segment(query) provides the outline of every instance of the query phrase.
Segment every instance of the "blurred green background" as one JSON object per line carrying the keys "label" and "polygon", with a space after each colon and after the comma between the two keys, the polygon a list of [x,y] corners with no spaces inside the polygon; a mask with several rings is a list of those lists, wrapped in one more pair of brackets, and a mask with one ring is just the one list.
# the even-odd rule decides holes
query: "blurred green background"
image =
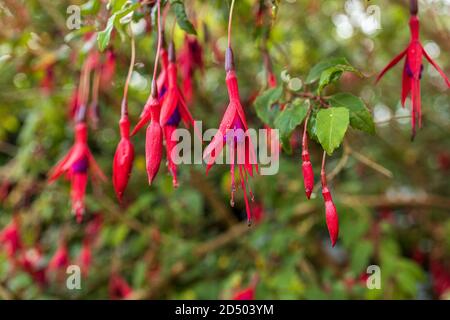
{"label": "blurred green background", "polygon": [[[373,136],[350,129],[341,148],[328,159],[327,168],[334,176],[330,183],[340,220],[340,236],[335,248],[330,247],[320,187],[309,202],[304,195],[301,167],[301,148],[297,142],[292,155],[281,154],[279,174],[271,176],[258,176],[251,181],[255,196],[253,210],[261,220],[247,228],[242,192],[236,192],[236,207],[229,207],[229,171],[227,166],[217,164],[206,177],[204,165],[180,166],[180,188],[173,189],[164,159],[154,185],[148,187],[145,167],[144,132],[133,138],[136,154],[133,173],[121,206],[117,203],[111,182],[88,186],[85,223],[78,225],[70,213],[70,184],[62,180],[49,186],[46,181],[46,173],[67,151],[73,143],[73,125],[67,117],[70,97],[79,80],[79,73],[88,49],[96,45],[95,40],[86,41],[83,33],[102,30],[110,13],[106,9],[106,1],[0,0],[0,230],[7,226],[14,215],[19,216],[24,255],[29,254],[35,263],[30,271],[19,266],[4,250],[0,250],[0,299],[104,299],[113,297],[111,279],[120,275],[132,291],[128,298],[163,299],[229,299],[242,289],[254,287],[256,299],[444,299],[450,297],[450,100],[444,82],[426,61],[422,83],[423,126],[414,142],[410,141],[409,109],[400,106],[401,66],[395,68],[375,87],[374,76],[409,43],[407,1],[395,0],[351,1],[279,0],[277,18],[272,22],[270,4],[261,27],[257,23],[258,0],[236,0],[233,24],[233,46],[242,99],[251,128],[263,128],[250,101],[266,87],[261,42],[270,25],[267,46],[278,82],[289,88],[288,78],[305,79],[312,66],[325,58],[344,57],[365,75],[363,79],[346,73],[337,85],[328,88],[326,94],[345,91],[361,97],[373,114],[377,132]],[[204,51],[205,69],[195,75],[194,98],[189,107],[195,118],[203,121],[204,127],[217,127],[227,102],[225,75],[219,53],[225,50],[229,1],[185,1],[187,14],[196,27]],[[97,128],[90,127],[89,145],[102,169],[110,178],[113,155],[119,139],[118,124],[122,94],[130,57],[130,40],[116,35],[110,42],[117,56],[117,65],[112,84],[99,95],[100,121]],[[136,63],[130,86],[129,107],[132,124],[136,122],[149,93],[155,52],[155,33],[147,28],[148,15],[135,15],[134,30],[137,46]],[[426,50],[450,76],[450,1],[420,1],[421,38]],[[92,248],[92,265],[81,281],[82,290],[67,290],[65,272],[45,272],[45,284],[38,283],[36,269],[44,272],[62,237],[67,241],[71,265],[77,263],[88,224],[101,216],[102,224]],[[70,4],[83,5],[81,31],[74,32],[66,27],[67,9]],[[368,265],[379,265],[381,272],[381,289],[368,289],[366,285]],[[311,140],[309,149],[318,182],[322,148]],[[178,26],[175,30],[175,47],[182,48],[184,32]],[[52,87],[45,92],[45,77],[51,68]],[[167,35],[174,19],[170,10],[167,19]],[[299,130],[294,133],[294,143],[301,140]],[[99,4],[98,12],[88,9]]]}

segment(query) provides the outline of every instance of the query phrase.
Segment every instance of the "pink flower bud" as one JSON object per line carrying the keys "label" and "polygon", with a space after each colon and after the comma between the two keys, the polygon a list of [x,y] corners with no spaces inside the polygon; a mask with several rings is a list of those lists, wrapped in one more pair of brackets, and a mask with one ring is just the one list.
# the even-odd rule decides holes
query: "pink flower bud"
{"label": "pink flower bud", "polygon": [[322,188],[322,192],[325,203],[326,219],[326,221],[333,248],[334,247],[338,237],[339,229],[339,225],[337,211],[332,199],[331,194],[328,189],[326,186]]}

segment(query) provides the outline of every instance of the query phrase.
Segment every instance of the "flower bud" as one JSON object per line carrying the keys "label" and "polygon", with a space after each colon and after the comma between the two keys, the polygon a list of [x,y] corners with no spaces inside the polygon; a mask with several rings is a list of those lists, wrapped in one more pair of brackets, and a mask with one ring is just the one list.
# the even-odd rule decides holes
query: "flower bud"
{"label": "flower bud", "polygon": [[325,203],[326,219],[326,221],[333,248],[334,247],[338,237],[339,229],[339,225],[337,211],[332,199],[331,194],[328,188],[326,186],[322,188],[322,192]]}
{"label": "flower bud", "polygon": [[132,168],[134,157],[134,148],[129,138],[130,124],[127,116],[123,116],[119,123],[121,135],[121,139],[117,147],[113,162],[113,183],[116,194],[120,202],[122,199],[123,193],[125,190],[128,183]]}

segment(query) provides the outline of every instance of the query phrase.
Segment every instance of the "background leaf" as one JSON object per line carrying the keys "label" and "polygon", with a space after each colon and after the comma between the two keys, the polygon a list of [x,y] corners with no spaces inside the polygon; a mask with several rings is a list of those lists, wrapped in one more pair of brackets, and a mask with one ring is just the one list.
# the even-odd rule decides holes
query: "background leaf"
{"label": "background leaf", "polygon": [[189,20],[186,13],[185,9],[184,2],[180,0],[170,0],[170,3],[171,7],[174,11],[175,15],[176,15],[177,23],[181,29],[190,34],[196,35],[197,33],[193,25]]}
{"label": "background leaf", "polygon": [[362,99],[349,93],[339,93],[332,96],[327,100],[332,107],[344,107],[348,109],[350,113],[350,125],[355,129],[361,130],[371,134],[375,134],[375,125],[372,116],[362,100]]}
{"label": "background leaf", "polygon": [[288,104],[279,114],[275,120],[275,128],[279,130],[283,148],[289,153],[290,149],[289,139],[294,129],[303,121],[306,116],[308,110],[309,104],[304,100],[299,99],[295,99],[292,103]]}
{"label": "background leaf", "polygon": [[[260,94],[256,99],[254,103],[255,110],[257,115],[262,121],[264,123],[268,125],[273,128],[274,126],[274,121],[276,117],[280,111],[279,105],[279,101],[282,96],[283,92],[283,86],[278,87],[269,89]],[[277,106],[275,104],[278,102]]]}

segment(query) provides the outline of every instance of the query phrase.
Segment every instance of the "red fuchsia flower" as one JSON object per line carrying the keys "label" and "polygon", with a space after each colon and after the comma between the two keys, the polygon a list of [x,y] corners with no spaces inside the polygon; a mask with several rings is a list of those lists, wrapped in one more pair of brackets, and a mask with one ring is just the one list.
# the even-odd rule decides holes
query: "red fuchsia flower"
{"label": "red fuchsia flower", "polygon": [[193,77],[196,69],[200,69],[203,70],[204,63],[203,62],[203,51],[201,46],[196,37],[186,35],[184,41],[184,45],[179,55],[180,69],[183,81],[183,91],[185,99],[188,103],[192,101],[193,95]]}
{"label": "red fuchsia flower", "polygon": [[87,224],[85,231],[85,236],[87,240],[91,243],[95,242],[101,230],[103,223],[103,219],[101,215],[100,214],[96,214],[92,220]]}
{"label": "red fuchsia flower", "polygon": [[101,64],[100,86],[101,89],[104,90],[108,89],[110,87],[114,77],[116,68],[116,55],[112,49],[110,49],[106,51],[105,55],[105,59],[102,65]]}
{"label": "red fuchsia flower", "polygon": [[48,269],[54,271],[61,270],[65,270],[66,268],[69,264],[69,254],[68,249],[65,242],[61,242],[59,246],[50,261],[48,267]]}
{"label": "red fuchsia flower", "polygon": [[169,172],[170,172],[173,178],[173,184],[176,188],[178,184],[177,179],[177,167],[174,161],[172,153],[176,145],[176,141],[172,139],[172,135],[182,120],[187,128],[194,125],[194,120],[190,112],[187,107],[185,100],[177,84],[177,71],[175,50],[173,41],[169,44],[168,57],[169,61],[167,78],[168,86],[166,95],[163,100],[160,117],[160,124],[163,129],[164,138],[166,142],[166,151],[167,155]]}
{"label": "red fuchsia flower", "polygon": [[158,97],[156,81],[152,81],[152,92],[144,108],[145,113],[132,132],[133,136],[146,124],[150,121],[146,131],[146,143],[145,147],[146,159],[146,167],[149,184],[151,185],[159,169],[162,157],[163,143],[163,132],[160,123],[160,111],[161,107],[157,97]]}
{"label": "red fuchsia flower", "polygon": [[250,285],[248,287],[238,291],[234,293],[232,299],[235,300],[254,300],[255,298],[256,287],[258,282],[259,281],[258,276],[254,276],[252,280]]}
{"label": "red fuchsia flower", "polygon": [[122,278],[119,274],[113,273],[110,278],[109,287],[109,293],[110,299],[115,300],[119,300],[129,298],[132,293],[132,289],[125,280],[126,279]]}
{"label": "red fuchsia flower", "polygon": [[71,192],[72,210],[75,215],[78,222],[82,222],[82,217],[84,213],[85,207],[84,201],[88,176],[88,169],[91,168],[94,177],[105,182],[106,178],[96,162],[87,144],[88,133],[86,124],[83,122],[78,122],[75,127],[75,143],[64,158],[49,172],[49,182],[52,183],[62,175],[65,173],[71,182]]}
{"label": "red fuchsia flower", "polygon": [[47,271],[45,262],[40,248],[30,248],[25,251],[21,257],[19,261],[19,265],[29,274],[38,285],[43,286],[47,285]]}
{"label": "red fuchsia flower", "polygon": [[251,287],[250,287],[239,291],[234,294],[232,299],[235,300],[254,300],[255,298],[255,288]]}
{"label": "red fuchsia flower", "polygon": [[10,224],[5,227],[0,233],[0,244],[4,247],[7,254],[10,258],[16,255],[22,248],[22,243],[20,235],[20,230],[18,218],[17,216],[14,216]]}
{"label": "red fuchsia flower", "polygon": [[438,261],[430,261],[430,271],[432,278],[433,290],[438,298],[444,297],[450,290],[450,273],[444,264]]}
{"label": "red fuchsia flower", "polygon": [[326,179],[325,166],[325,158],[326,154],[324,153],[322,164],[321,176],[322,188],[322,193],[324,200],[325,204],[326,220],[327,226],[329,233],[331,242],[333,248],[335,245],[338,237],[339,229],[339,223],[338,218],[337,211],[332,198],[330,191],[329,191]]}
{"label": "red fuchsia flower", "polygon": [[117,197],[120,202],[122,201],[122,197],[128,183],[130,177],[133,164],[134,156],[134,149],[133,145],[130,140],[130,122],[128,117],[125,113],[121,118],[119,123],[121,139],[117,147],[114,158],[113,163],[113,183],[114,187]]}
{"label": "red fuchsia flower", "polygon": [[450,87],[450,81],[442,70],[432,59],[425,50],[422,45],[419,38],[419,18],[417,17],[418,9],[417,0],[412,0],[410,9],[411,13],[409,24],[410,25],[411,39],[408,47],[392,60],[381,72],[377,78],[377,82],[381,79],[386,72],[393,67],[405,56],[405,62],[403,71],[401,101],[403,107],[407,98],[410,94],[412,107],[411,113],[412,129],[412,139],[414,139],[416,132],[416,121],[421,129],[422,125],[422,121],[420,83],[422,77],[423,67],[422,60],[424,56],[440,74],[444,79],[448,87]]}
{"label": "red fuchsia flower", "polygon": [[91,245],[89,240],[84,238],[83,242],[79,255],[77,259],[78,265],[80,265],[83,275],[86,276],[88,275],[89,271],[92,261]]}
{"label": "red fuchsia flower", "polygon": [[309,200],[314,187],[314,174],[311,162],[308,148],[307,135],[307,130],[308,116],[304,124],[304,130],[302,140],[302,169],[304,181],[305,193]]}
{"label": "red fuchsia flower", "polygon": [[[250,137],[247,133],[248,127],[244,111],[240,101],[239,89],[234,67],[232,49],[228,47],[226,53],[225,63],[226,77],[226,84],[230,101],[222,120],[219,126],[219,130],[205,150],[204,157],[207,163],[207,174],[225,145],[229,144],[230,158],[231,162],[230,171],[232,180],[231,183],[231,205],[234,206],[235,178],[235,154],[237,154],[237,162],[242,190],[243,190],[248,222],[250,225],[252,217],[247,195],[247,187],[248,179],[247,172],[252,178],[253,174],[253,165],[258,172],[253,146]],[[253,195],[250,189],[250,194],[253,199]]]}

